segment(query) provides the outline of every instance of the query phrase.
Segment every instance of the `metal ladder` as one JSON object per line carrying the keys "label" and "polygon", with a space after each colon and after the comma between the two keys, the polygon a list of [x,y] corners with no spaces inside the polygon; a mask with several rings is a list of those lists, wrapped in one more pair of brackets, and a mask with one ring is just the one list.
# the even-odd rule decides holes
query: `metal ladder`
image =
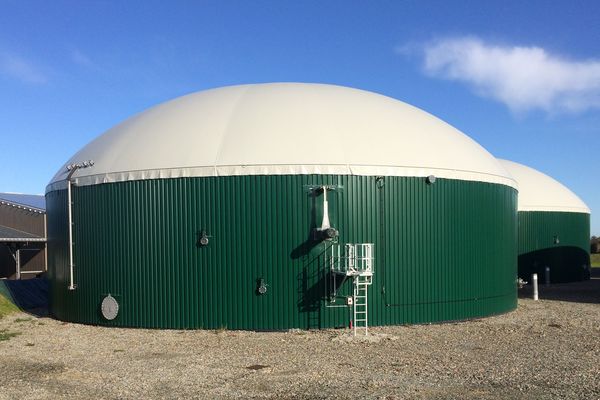
{"label": "metal ladder", "polygon": [[354,278],[353,303],[353,333],[355,337],[361,329],[366,337],[368,334],[368,286],[370,286],[372,282],[372,275],[356,275]]}

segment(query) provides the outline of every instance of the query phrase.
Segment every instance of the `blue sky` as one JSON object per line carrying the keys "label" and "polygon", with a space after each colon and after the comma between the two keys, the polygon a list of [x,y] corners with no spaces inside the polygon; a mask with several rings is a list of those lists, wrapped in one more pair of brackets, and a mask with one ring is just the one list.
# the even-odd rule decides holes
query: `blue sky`
{"label": "blue sky", "polygon": [[592,234],[600,235],[600,190],[598,170],[600,149],[600,4],[596,1],[385,1],[374,2],[342,1],[207,1],[54,1],[0,0],[0,191],[43,193],[46,184],[65,160],[94,137],[133,114],[161,102],[194,91],[231,84],[279,81],[321,82],[350,86],[377,92],[408,102],[437,116],[474,138],[494,155],[529,165],[564,183],[592,208]]}

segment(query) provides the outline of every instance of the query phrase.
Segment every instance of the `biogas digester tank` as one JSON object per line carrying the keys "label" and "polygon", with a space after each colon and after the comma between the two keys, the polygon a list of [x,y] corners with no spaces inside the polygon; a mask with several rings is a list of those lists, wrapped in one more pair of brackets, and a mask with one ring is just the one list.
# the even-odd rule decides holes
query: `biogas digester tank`
{"label": "biogas digester tank", "polygon": [[[372,243],[373,274],[368,293],[369,325],[384,325],[459,320],[507,312],[516,308],[516,184],[495,158],[472,139],[430,114],[397,100],[361,90],[322,84],[277,83],[226,87],[187,95],[157,106],[128,119],[92,141],[62,166],[47,188],[51,313],[61,320],[101,325],[162,328],[302,329],[347,326],[352,316],[347,303],[352,293],[352,279],[331,273],[331,250],[346,243]],[[68,208],[69,185],[72,207]]]}
{"label": "biogas digester tank", "polygon": [[518,267],[519,277],[530,282],[532,273],[537,273],[543,283],[546,279],[546,268],[548,268],[549,278],[552,283],[581,281],[590,278],[590,257],[589,253],[590,223],[590,209],[577,195],[554,179],[534,169],[521,164],[505,160],[498,160],[519,184],[518,207]]}

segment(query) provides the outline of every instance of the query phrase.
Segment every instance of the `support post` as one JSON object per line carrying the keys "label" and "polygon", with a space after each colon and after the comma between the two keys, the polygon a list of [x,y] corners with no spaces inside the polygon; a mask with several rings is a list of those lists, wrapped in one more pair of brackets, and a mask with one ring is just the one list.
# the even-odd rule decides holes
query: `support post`
{"label": "support post", "polygon": [[550,285],[550,268],[551,267],[547,266],[545,268],[545,285],[548,286]]}
{"label": "support post", "polygon": [[19,280],[21,279],[21,266],[20,253],[20,249],[21,248],[17,247],[15,253],[16,274],[16,279]]}
{"label": "support post", "polygon": [[533,299],[534,301],[538,301],[539,297],[538,288],[538,277],[536,273],[535,272],[532,276],[533,294]]}

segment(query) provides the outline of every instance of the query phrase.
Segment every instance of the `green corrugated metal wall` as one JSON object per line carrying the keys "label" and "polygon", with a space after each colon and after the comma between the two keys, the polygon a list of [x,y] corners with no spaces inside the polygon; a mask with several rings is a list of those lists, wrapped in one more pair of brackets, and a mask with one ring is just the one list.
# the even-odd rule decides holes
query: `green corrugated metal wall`
{"label": "green corrugated metal wall", "polygon": [[[329,302],[331,281],[325,255],[330,242],[314,243],[310,232],[322,219],[322,194],[312,196],[308,185],[337,185],[338,189],[328,195],[331,222],[340,232],[339,242],[375,242],[375,277],[369,291],[370,325],[379,325],[457,320],[506,312],[516,307],[516,191],[510,187],[487,183],[440,179],[428,186],[423,178],[296,175],[292,176],[242,176],[148,180],[87,186],[73,188],[76,291],[68,291],[66,191],[47,193],[51,296],[51,312],[60,319],[93,324],[166,328],[203,328],[260,329],[317,328],[348,325],[350,314],[341,297],[351,293],[351,281],[342,282],[337,302]],[[98,311],[102,298],[109,293],[119,301],[121,311],[114,321],[105,321]],[[205,229],[211,237],[208,247],[197,247],[198,232]],[[268,285],[267,295],[256,294],[257,280],[263,278]]]}
{"label": "green corrugated metal wall", "polygon": [[[590,265],[589,251],[590,225],[590,215],[585,213],[563,212],[523,211],[518,213],[519,234],[518,232],[519,276],[528,281],[532,278],[530,274],[537,273],[541,282],[545,279],[545,266],[550,266],[550,277],[552,283],[579,281],[589,278],[589,269],[584,267]],[[555,237],[559,239],[555,244]]]}

